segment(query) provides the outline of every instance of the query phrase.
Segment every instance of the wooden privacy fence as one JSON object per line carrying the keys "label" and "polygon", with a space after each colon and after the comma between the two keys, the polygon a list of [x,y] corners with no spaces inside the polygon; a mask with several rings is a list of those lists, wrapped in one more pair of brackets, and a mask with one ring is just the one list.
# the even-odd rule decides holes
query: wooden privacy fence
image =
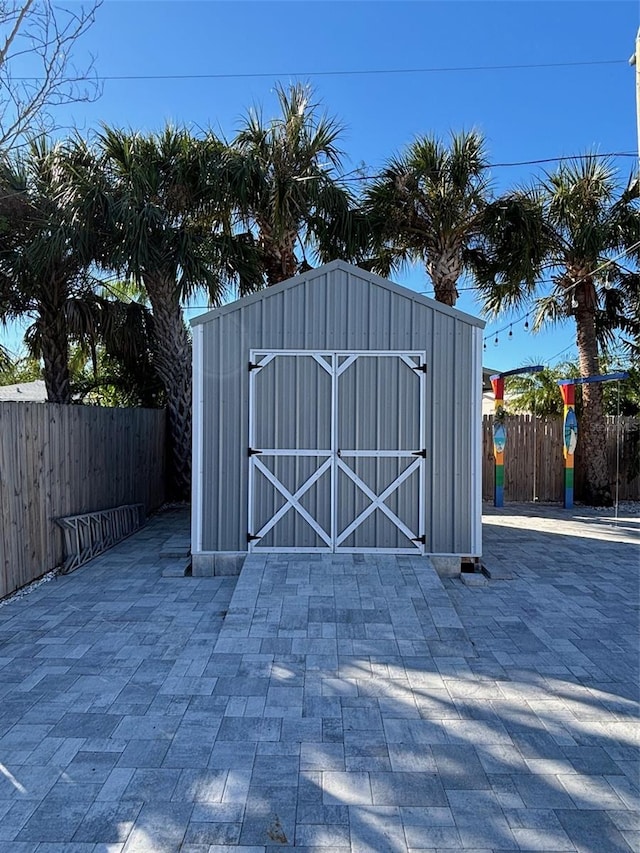
{"label": "wooden privacy fence", "polygon": [[145,514],[161,505],[164,499],[165,455],[165,410],[121,409],[20,402],[1,402],[0,410],[0,598],[39,577],[63,561],[63,534],[55,519],[127,504],[143,504]]}
{"label": "wooden privacy fence", "polygon": [[[562,418],[537,418],[535,422],[530,415],[510,415],[506,417],[507,439],[504,455],[504,485],[505,501],[533,501],[535,496],[539,501],[564,501],[563,436]],[[610,478],[613,488],[616,472],[616,435],[619,430],[619,500],[640,500],[640,476],[628,477],[632,470],[634,455],[638,453],[638,432],[640,422],[637,418],[627,417],[608,417],[607,422],[607,444]],[[492,432],[493,416],[483,416],[483,500],[493,501],[494,479],[494,465]],[[585,477],[579,438],[575,456],[575,497],[579,502]]]}

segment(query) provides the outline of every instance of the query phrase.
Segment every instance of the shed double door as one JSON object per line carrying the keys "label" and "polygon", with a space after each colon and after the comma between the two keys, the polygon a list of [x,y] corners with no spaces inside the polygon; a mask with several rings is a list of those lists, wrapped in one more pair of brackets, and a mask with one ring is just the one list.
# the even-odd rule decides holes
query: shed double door
{"label": "shed double door", "polygon": [[420,352],[268,351],[251,351],[249,409],[248,547],[250,551],[283,552],[359,552],[424,553],[426,537],[424,528],[425,470],[425,397],[426,375],[425,354]]}

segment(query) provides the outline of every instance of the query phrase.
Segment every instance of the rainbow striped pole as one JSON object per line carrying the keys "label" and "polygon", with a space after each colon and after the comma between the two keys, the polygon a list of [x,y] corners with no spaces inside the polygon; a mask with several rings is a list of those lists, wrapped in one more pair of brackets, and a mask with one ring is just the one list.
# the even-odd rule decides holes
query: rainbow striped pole
{"label": "rainbow striped pole", "polygon": [[575,411],[575,383],[570,382],[559,385],[564,404],[564,431],[563,452],[565,465],[564,480],[564,508],[573,508],[574,490],[574,456],[578,435],[578,426]]}
{"label": "rainbow striped pole", "polygon": [[490,379],[494,394],[495,404],[493,427],[493,435],[495,470],[494,484],[494,507],[503,507],[504,503],[504,451],[507,436],[504,406],[504,377],[541,372],[544,368],[540,365],[531,365],[492,375]]}
{"label": "rainbow striped pole", "polygon": [[506,427],[504,421],[504,379],[501,374],[490,377],[495,399],[493,430],[494,460],[495,467],[494,488],[494,507],[503,507],[504,503],[504,449],[506,442]]}
{"label": "rainbow striped pole", "polygon": [[578,437],[578,425],[575,410],[575,384],[588,384],[623,380],[629,378],[629,373],[624,371],[602,375],[595,375],[565,380],[557,380],[564,403],[564,432],[563,451],[565,463],[565,477],[564,508],[573,508],[574,488],[574,455]]}

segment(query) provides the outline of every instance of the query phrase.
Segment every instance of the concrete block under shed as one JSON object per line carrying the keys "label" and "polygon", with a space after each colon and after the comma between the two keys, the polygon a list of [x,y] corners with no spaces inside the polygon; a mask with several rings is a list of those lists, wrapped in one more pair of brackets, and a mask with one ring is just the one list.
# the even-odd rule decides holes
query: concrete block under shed
{"label": "concrete block under shed", "polygon": [[199,577],[230,576],[239,576],[243,563],[247,556],[247,552],[200,552],[192,555],[192,577]]}
{"label": "concrete block under shed", "polygon": [[456,556],[443,556],[431,555],[430,559],[437,573],[441,577],[459,577],[461,573],[461,558]]}

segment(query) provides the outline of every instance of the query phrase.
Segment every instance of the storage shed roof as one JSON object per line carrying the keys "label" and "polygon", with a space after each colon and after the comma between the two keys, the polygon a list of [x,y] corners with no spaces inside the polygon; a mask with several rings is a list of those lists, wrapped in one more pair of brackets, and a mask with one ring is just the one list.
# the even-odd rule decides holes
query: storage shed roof
{"label": "storage shed roof", "polygon": [[383,288],[402,297],[411,299],[421,305],[433,309],[476,327],[484,328],[485,324],[483,320],[434,300],[382,277],[340,260],[336,260],[292,278],[195,317],[191,321],[192,326],[206,323],[210,320],[221,315],[231,313],[255,302],[269,298],[287,290],[291,290],[310,282],[334,270],[342,270],[351,274],[351,281],[360,279],[364,285],[371,285]]}

